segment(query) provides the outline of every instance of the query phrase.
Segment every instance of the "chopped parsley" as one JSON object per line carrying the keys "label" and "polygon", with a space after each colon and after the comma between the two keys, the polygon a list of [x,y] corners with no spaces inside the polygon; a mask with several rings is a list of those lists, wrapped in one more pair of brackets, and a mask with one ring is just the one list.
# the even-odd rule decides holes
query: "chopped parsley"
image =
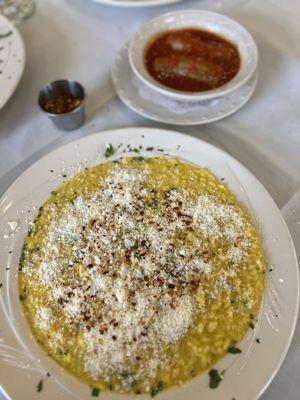
{"label": "chopped parsley", "polygon": [[59,349],[58,348],[57,353],[59,356],[64,356],[68,354],[68,350],[65,350]]}
{"label": "chopped parsley", "polygon": [[260,339],[258,338],[257,337],[256,341],[259,345],[260,343]]}
{"label": "chopped parsley", "polygon": [[154,147],[148,147],[147,146],[146,151],[153,151],[154,149]]}
{"label": "chopped parsley", "polygon": [[25,251],[26,247],[24,245],[23,247],[22,253],[19,263],[19,271],[21,272],[23,270],[25,258]]}
{"label": "chopped parsley", "polygon": [[255,328],[255,326],[253,322],[252,321],[249,323],[249,327],[254,330]]}
{"label": "chopped parsley", "polygon": [[0,290],[3,286],[3,283],[0,283]]}
{"label": "chopped parsley", "polygon": [[92,387],[91,396],[94,397],[98,397],[100,392],[100,389],[95,387],[93,389]]}
{"label": "chopped parsley", "polygon": [[106,158],[107,158],[113,155],[115,151],[112,145],[113,144],[109,144],[106,148],[105,152],[104,154]]}
{"label": "chopped parsley", "polygon": [[135,160],[140,162],[145,161],[145,158],[141,156],[137,157],[134,157],[134,161]]}
{"label": "chopped parsley", "polygon": [[120,374],[123,379],[127,379],[131,374],[129,372],[125,371]]}
{"label": "chopped parsley", "polygon": [[41,379],[38,384],[37,387],[37,392],[41,392],[43,389],[43,379]]}
{"label": "chopped parsley", "polygon": [[159,381],[157,384],[150,389],[150,395],[152,398],[156,396],[158,393],[162,391],[164,387],[164,383],[163,381]]}
{"label": "chopped parsley", "polygon": [[13,32],[11,31],[9,31],[3,34],[0,34],[0,39],[9,37]]}
{"label": "chopped parsley", "polygon": [[126,380],[129,385],[130,383],[130,387],[136,386],[137,382],[133,374],[129,372],[125,371],[120,374],[122,378],[122,379]]}
{"label": "chopped parsley", "polygon": [[239,348],[235,347],[229,347],[228,350],[229,353],[233,354],[237,354],[242,352]]}
{"label": "chopped parsley", "polygon": [[[129,248],[131,249],[129,250],[133,251],[137,250],[139,246],[138,242],[137,242]],[[125,372],[120,375],[124,378],[124,375],[129,373]]]}
{"label": "chopped parsley", "polygon": [[22,303],[27,297],[26,290],[28,289],[24,288],[23,293],[19,295],[19,299]]}
{"label": "chopped parsley", "polygon": [[157,198],[151,198],[153,199],[145,200],[144,202],[144,206],[149,207],[157,207],[159,204],[159,202]]}
{"label": "chopped parsley", "polygon": [[218,371],[215,369],[211,369],[209,372],[209,378],[210,378],[209,382],[209,386],[212,390],[213,389],[217,388],[222,380],[222,378]]}

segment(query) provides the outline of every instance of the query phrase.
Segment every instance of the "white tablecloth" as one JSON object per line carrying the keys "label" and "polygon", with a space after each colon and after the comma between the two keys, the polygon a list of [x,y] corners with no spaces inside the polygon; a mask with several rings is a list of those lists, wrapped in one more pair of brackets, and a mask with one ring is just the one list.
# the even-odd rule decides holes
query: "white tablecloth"
{"label": "white tablecloth", "polygon": [[[168,126],[152,122],[137,115],[125,107],[116,96],[110,80],[110,67],[117,52],[143,22],[164,12],[184,8],[207,9],[218,11],[231,16],[244,25],[254,36],[260,53],[258,86],[252,98],[246,106],[235,114],[221,121],[206,126],[190,127],[168,127],[203,139],[224,149],[240,161],[253,172],[269,191],[280,208],[290,228],[299,256],[300,252],[300,46],[300,0],[294,0],[222,0],[187,0],[171,6],[146,9],[128,9],[103,6],[88,0],[37,0],[36,14],[20,27],[27,49],[27,64],[23,78],[13,97],[0,113],[0,195],[23,170],[43,154],[63,143],[96,131],[125,126]],[[86,87],[88,95],[87,110],[87,123],[79,130],[67,134],[56,130],[49,120],[39,112],[37,105],[37,95],[40,88],[49,81],[64,77],[78,80]],[[300,400],[300,324],[298,323],[295,336],[286,360],[273,382],[261,398],[265,400]]]}

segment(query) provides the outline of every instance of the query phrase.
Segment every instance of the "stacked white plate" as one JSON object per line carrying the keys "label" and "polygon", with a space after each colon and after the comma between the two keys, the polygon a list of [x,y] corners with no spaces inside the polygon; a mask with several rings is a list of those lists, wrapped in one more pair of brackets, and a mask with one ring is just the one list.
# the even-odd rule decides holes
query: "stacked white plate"
{"label": "stacked white plate", "polygon": [[165,5],[182,1],[183,0],[93,0],[94,2],[111,6],[122,7],[138,8],[145,7],[152,7]]}
{"label": "stacked white plate", "polygon": [[25,50],[22,38],[17,30],[10,21],[0,14],[0,110],[1,110],[13,94],[20,80],[24,70],[25,62]]}
{"label": "stacked white plate", "polygon": [[[181,125],[192,125],[209,123],[223,118],[233,113],[243,106],[251,97],[255,89],[257,81],[257,75],[258,51],[254,40],[248,31],[235,21],[220,14],[205,11],[193,10],[188,10],[164,14],[144,24],[128,44],[124,46],[118,54],[112,67],[112,78],[117,94],[124,103],[135,112],[148,118],[165,123]],[[205,92],[185,93],[168,88],[155,81],[149,74],[144,65],[144,53],[146,45],[153,36],[165,31],[192,27],[208,31],[220,35],[237,47],[241,60],[241,66],[235,77],[226,84],[215,89]]]}

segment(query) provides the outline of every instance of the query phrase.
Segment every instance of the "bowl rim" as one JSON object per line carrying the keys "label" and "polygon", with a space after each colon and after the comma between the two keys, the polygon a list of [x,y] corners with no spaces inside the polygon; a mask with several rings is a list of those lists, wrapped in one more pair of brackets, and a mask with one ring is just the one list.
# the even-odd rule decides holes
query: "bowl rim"
{"label": "bowl rim", "polygon": [[[128,57],[130,65],[135,75],[145,84],[154,90],[160,93],[178,100],[195,101],[211,99],[223,96],[239,88],[247,82],[253,75],[257,68],[259,55],[256,43],[249,31],[245,27],[235,20],[225,15],[209,11],[193,9],[191,10],[185,10],[173,11],[162,14],[148,21],[137,30],[129,42],[128,53]],[[247,74],[234,83],[232,83],[241,73],[243,66],[244,54],[236,44],[225,34],[216,33],[235,45],[238,49],[241,62],[239,70],[233,78],[225,84],[211,90],[194,92],[186,92],[170,88],[160,83],[150,76],[142,60],[142,72],[136,64],[135,54],[136,54],[137,41],[141,33],[148,27],[161,20],[176,16],[180,17],[184,22],[184,16],[195,15],[195,13],[204,17],[215,17],[224,19],[224,21],[238,28],[242,33],[248,37],[248,42],[251,48],[251,66]],[[167,30],[162,28],[161,31],[152,32],[152,34],[147,34],[148,42],[154,36]],[[141,53],[144,54],[147,45],[144,44]],[[197,27],[201,28],[201,24]]]}

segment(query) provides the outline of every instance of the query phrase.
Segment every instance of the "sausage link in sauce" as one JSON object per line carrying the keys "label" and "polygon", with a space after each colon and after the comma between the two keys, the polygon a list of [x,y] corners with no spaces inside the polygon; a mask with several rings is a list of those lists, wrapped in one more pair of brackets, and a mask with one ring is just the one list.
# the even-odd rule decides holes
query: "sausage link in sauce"
{"label": "sausage link in sauce", "polygon": [[212,33],[197,29],[184,29],[180,30],[175,30],[163,33],[150,42],[145,52],[145,65],[149,73],[155,80],[168,87],[181,91],[194,92],[212,90],[225,84],[231,80],[238,72],[240,65],[240,59],[238,51],[236,47],[221,37]]}

